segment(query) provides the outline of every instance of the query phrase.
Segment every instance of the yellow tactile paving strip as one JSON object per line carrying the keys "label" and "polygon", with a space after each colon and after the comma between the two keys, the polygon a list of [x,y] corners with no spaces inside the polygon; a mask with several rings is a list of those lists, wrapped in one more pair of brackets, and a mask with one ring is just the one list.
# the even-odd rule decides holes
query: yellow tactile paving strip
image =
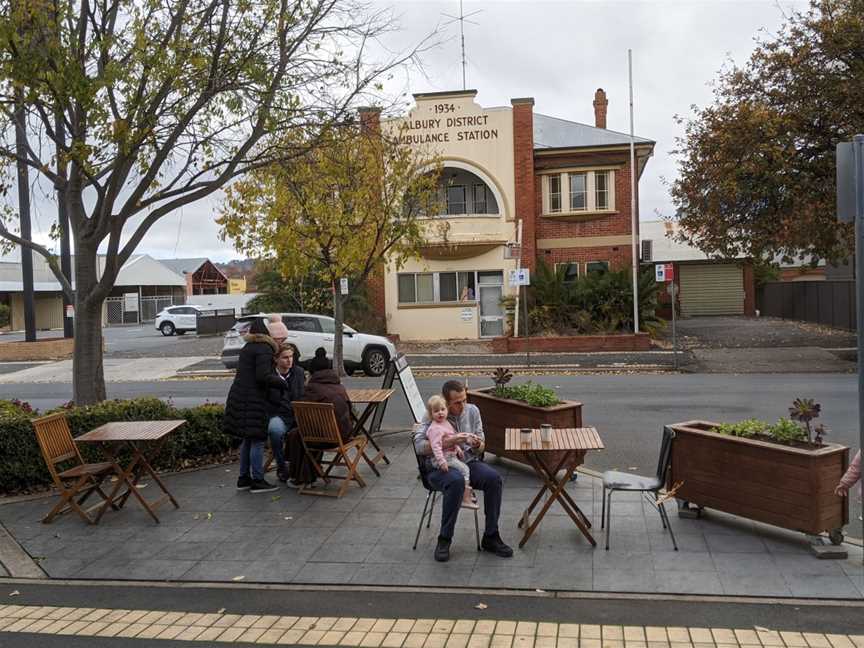
{"label": "yellow tactile paving strip", "polygon": [[738,629],[596,625],[499,620],[320,617],[309,617],[221,613],[81,608],[44,606],[0,605],[0,632],[133,638],[168,639],[230,643],[239,642],[273,645],[295,644],[329,646],[358,646],[368,648],[768,648],[864,648],[864,635],[844,635],[775,631],[767,629]]}

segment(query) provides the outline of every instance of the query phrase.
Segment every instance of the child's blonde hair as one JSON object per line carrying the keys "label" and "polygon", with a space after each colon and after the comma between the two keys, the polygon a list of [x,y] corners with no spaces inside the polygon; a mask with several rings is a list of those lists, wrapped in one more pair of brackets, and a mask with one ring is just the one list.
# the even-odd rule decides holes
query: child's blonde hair
{"label": "child's blonde hair", "polygon": [[427,409],[429,414],[431,415],[438,405],[443,406],[444,410],[448,407],[445,399],[440,395],[434,395],[428,399],[427,404]]}

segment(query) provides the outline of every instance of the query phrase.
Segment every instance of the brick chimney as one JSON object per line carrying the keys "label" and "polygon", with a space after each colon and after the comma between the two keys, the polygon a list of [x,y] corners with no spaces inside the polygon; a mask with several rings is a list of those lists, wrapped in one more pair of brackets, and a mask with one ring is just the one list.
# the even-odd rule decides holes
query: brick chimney
{"label": "brick chimney", "polygon": [[534,154],[533,108],[534,98],[516,98],[511,99],[514,134],[515,217],[522,220],[522,266],[534,270],[536,266],[536,217]]}
{"label": "brick chimney", "polygon": [[377,107],[364,107],[358,107],[358,111],[361,127],[361,131],[371,133],[380,133],[380,120],[381,108]]}
{"label": "brick chimney", "polygon": [[605,91],[601,88],[598,88],[595,93],[593,104],[595,115],[595,126],[598,128],[606,129],[607,125],[607,112],[608,102]]}

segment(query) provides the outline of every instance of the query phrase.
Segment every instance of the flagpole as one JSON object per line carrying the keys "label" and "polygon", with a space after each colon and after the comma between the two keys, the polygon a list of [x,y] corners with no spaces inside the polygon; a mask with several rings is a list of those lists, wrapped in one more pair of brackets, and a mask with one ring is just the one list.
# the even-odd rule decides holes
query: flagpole
{"label": "flagpole", "polygon": [[631,212],[631,236],[633,311],[634,322],[633,324],[634,334],[639,334],[639,318],[638,285],[639,263],[637,207],[636,196],[636,178],[637,172],[635,162],[634,120],[633,97],[632,56],[632,50],[628,49],[629,102],[630,116],[630,182],[631,200],[630,204]]}

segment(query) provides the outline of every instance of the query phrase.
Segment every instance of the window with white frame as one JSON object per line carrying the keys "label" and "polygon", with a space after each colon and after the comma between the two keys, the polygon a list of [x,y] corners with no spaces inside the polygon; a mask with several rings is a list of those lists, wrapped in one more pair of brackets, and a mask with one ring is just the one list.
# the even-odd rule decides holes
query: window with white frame
{"label": "window with white frame", "polygon": [[543,193],[543,213],[548,214],[571,214],[615,211],[614,180],[614,170],[581,170],[548,174],[544,174],[542,183]]}
{"label": "window with white frame", "polygon": [[586,274],[603,274],[609,271],[609,262],[604,260],[605,261],[594,261],[586,263]]}
{"label": "window with white frame", "polygon": [[487,214],[487,198],[486,193],[487,189],[485,184],[473,184],[473,204],[472,213],[477,214]]}
{"label": "window with white frame", "polygon": [[569,189],[569,211],[581,211],[587,209],[587,174],[583,173],[568,173]]}
{"label": "window with white frame", "polygon": [[548,198],[547,203],[548,207],[546,211],[556,213],[561,212],[561,175],[555,175],[553,176],[547,176],[548,194]]}
{"label": "window with white frame", "polygon": [[595,190],[595,208],[598,210],[605,210],[609,209],[609,171],[600,171],[594,172]]}
{"label": "window with white frame", "polygon": [[579,276],[579,262],[563,262],[555,264],[556,273],[561,275],[564,283],[571,283],[576,281]]}
{"label": "window with white frame", "polygon": [[451,272],[419,273],[400,273],[397,278],[398,304],[426,304],[472,302],[476,300],[476,291],[477,277],[475,271],[453,271]]}

